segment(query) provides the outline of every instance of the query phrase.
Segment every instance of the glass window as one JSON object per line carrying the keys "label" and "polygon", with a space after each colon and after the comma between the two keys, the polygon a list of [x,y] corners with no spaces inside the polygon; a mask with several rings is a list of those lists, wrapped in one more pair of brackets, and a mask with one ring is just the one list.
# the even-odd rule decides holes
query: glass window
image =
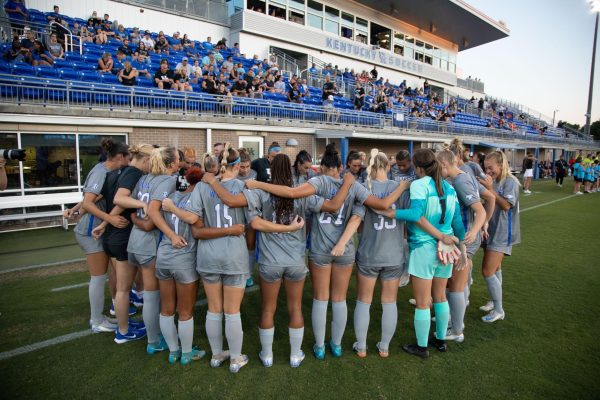
{"label": "glass window", "polygon": [[440,68],[440,59],[436,57],[434,57],[433,60],[433,66],[437,68]]}
{"label": "glass window", "polygon": [[286,18],[286,9],[284,8],[273,5],[269,5],[269,15],[273,17],[284,19]]}
{"label": "glass window", "polygon": [[[7,190],[14,189],[21,189],[20,180],[20,175],[19,162],[14,160],[7,160],[5,166],[5,170],[7,177]],[[0,149],[9,150],[18,148],[18,139],[16,133],[0,133]]]}
{"label": "glass window", "polygon": [[429,55],[433,55],[433,46],[429,44],[425,43],[425,54]]}
{"label": "glass window", "polygon": [[342,18],[343,20],[352,24],[354,24],[354,16],[348,13],[344,12],[342,12]]}
{"label": "glass window", "polygon": [[295,8],[302,10],[304,10],[305,2],[304,0],[289,0],[289,6]]}
{"label": "glass window", "polygon": [[79,149],[81,176],[81,180],[82,186],[87,175],[94,165],[98,163],[102,153],[101,142],[104,138],[110,138],[117,142],[126,142],[126,138],[121,135],[83,135],[79,135]]}
{"label": "glass window", "polygon": [[353,38],[353,29],[345,26],[342,26],[341,29],[341,36],[348,39],[352,40]]}
{"label": "glass window", "polygon": [[286,4],[287,6],[287,1],[285,0],[270,0],[271,3],[279,3],[285,6]]}
{"label": "glass window", "polygon": [[[42,188],[66,186],[75,186],[78,184],[77,173],[75,135],[71,134],[21,134],[22,146],[26,151],[26,158],[23,163],[24,183],[25,189],[32,188]],[[96,155],[96,163],[99,162]]]}
{"label": "glass window", "polygon": [[428,55],[425,55],[424,57],[424,61],[427,65],[428,64],[432,65],[433,61],[432,57]]}
{"label": "glass window", "polygon": [[358,28],[364,28],[365,32],[368,28],[368,21],[358,17],[356,17],[356,24]]}
{"label": "glass window", "polygon": [[440,58],[444,60],[448,60],[448,52],[441,50],[440,53]]}
{"label": "glass window", "polygon": [[417,40],[415,42],[415,46],[419,51],[419,48],[422,52],[422,48],[424,47],[424,42]]}
{"label": "glass window", "polygon": [[264,13],[266,12],[266,2],[262,0],[247,0],[247,8],[253,11]]}
{"label": "glass window", "polygon": [[368,43],[368,37],[366,32],[364,32],[358,31],[355,39],[356,41],[361,43],[366,44]]}
{"label": "glass window", "polygon": [[404,47],[396,44],[395,46],[394,44],[394,53],[403,56],[404,54]]}
{"label": "glass window", "polygon": [[304,12],[289,10],[289,21],[294,22],[299,24],[304,25]]}
{"label": "glass window", "polygon": [[308,25],[315,28],[322,30],[323,28],[322,24],[323,18],[312,14],[308,14]]}
{"label": "glass window", "polygon": [[422,62],[424,61],[424,57],[423,53],[419,52],[415,52],[415,55],[414,59],[418,61]]}
{"label": "glass window", "polygon": [[411,47],[414,47],[414,38],[410,36],[406,35],[405,36],[405,43]]}
{"label": "glass window", "polygon": [[450,62],[448,64],[448,71],[453,72],[451,73],[455,73],[456,72],[455,68],[456,70],[456,65],[454,63]]}
{"label": "glass window", "polygon": [[323,5],[320,3],[315,1],[309,0],[308,1],[308,7],[309,11],[313,12],[322,13],[323,9]]}
{"label": "glass window", "polygon": [[404,50],[404,55],[406,58],[413,59],[414,51],[413,49],[409,47],[405,47]]}
{"label": "glass window", "polygon": [[448,61],[443,59],[441,59],[440,62],[440,68],[443,70],[448,70]]}
{"label": "glass window", "polygon": [[325,24],[325,31],[338,35],[339,33],[339,23],[326,19]]}
{"label": "glass window", "polygon": [[448,57],[449,62],[456,63],[456,54],[454,53],[450,53],[449,52]]}
{"label": "glass window", "polygon": [[327,6],[325,8],[325,13],[326,17],[335,21],[338,21],[339,19],[339,10],[336,9],[328,6]]}

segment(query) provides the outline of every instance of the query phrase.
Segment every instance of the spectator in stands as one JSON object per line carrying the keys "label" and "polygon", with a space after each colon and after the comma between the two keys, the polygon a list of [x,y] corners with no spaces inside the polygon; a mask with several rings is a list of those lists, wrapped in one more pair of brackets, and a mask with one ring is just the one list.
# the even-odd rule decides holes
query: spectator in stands
{"label": "spectator in stands", "polygon": [[334,97],[333,95],[329,95],[324,101],[323,99],[323,106],[326,113],[326,121],[329,122],[337,122],[339,118],[340,115],[339,110],[336,109],[334,105]]}
{"label": "spectator in stands", "polygon": [[287,90],[286,91],[286,86],[281,76],[279,75],[275,77],[274,84],[274,92],[280,94],[286,94]]}
{"label": "spectator in stands", "polygon": [[47,19],[49,24],[50,23],[54,21],[56,21],[61,24],[62,18],[58,4],[53,6],[53,11],[47,14]]}
{"label": "spectator in stands", "polygon": [[194,42],[191,40],[189,38],[187,33],[185,33],[182,38],[181,43],[182,46],[184,50],[195,47],[194,46]]}
{"label": "spectator in stands", "polygon": [[169,54],[169,45],[167,40],[165,36],[163,35],[159,35],[156,43],[154,47],[155,52],[158,54]]}
{"label": "spectator in stands", "polygon": [[31,57],[31,62],[33,66],[53,66],[54,61],[48,51],[44,47],[40,40],[34,40],[34,48],[30,51]]}
{"label": "spectator in stands", "polygon": [[151,74],[148,68],[148,65],[145,59],[145,56],[141,54],[138,54],[137,59],[136,57],[132,63],[131,63],[133,68],[138,72],[138,75],[142,75],[150,79],[151,75]]}
{"label": "spectator in stands", "polygon": [[248,87],[248,96],[251,98],[262,99],[263,97],[264,84],[261,81],[259,77],[254,77]]}
{"label": "spectator in stands", "polygon": [[217,65],[216,61],[214,57],[214,52],[212,51],[210,51],[207,55],[203,57],[202,62],[203,66],[207,66],[210,65],[215,66]]}
{"label": "spectator in stands", "polygon": [[129,40],[128,38],[124,38],[120,47],[118,47],[118,51],[120,51],[124,53],[125,55],[129,57],[130,56],[133,54],[133,51],[129,45]]}
{"label": "spectator in stands", "polygon": [[187,74],[187,75],[191,77],[193,72],[193,67],[189,64],[188,59],[187,57],[183,57],[181,62],[177,64],[175,69],[177,70],[181,69],[185,69]]}
{"label": "spectator in stands", "polygon": [[166,59],[162,59],[160,63],[160,69],[155,72],[154,77],[155,86],[161,89],[165,89],[167,90],[171,89],[174,83],[174,76],[173,71],[169,69],[168,61]]}
{"label": "spectator in stands", "polygon": [[114,62],[109,52],[104,52],[102,56],[98,59],[97,66],[98,71],[102,73],[112,73],[113,65],[114,67]]}
{"label": "spectator in stands", "polygon": [[180,68],[175,70],[174,76],[173,81],[174,79],[174,89],[183,92],[188,91],[192,91],[193,89],[190,83],[190,77],[187,72],[187,69],[183,68]]}
{"label": "spectator in stands", "polygon": [[26,62],[31,64],[31,56],[29,50],[22,48],[21,44],[17,36],[12,42],[11,48],[4,53],[3,57],[6,61],[11,62]]}
{"label": "spectator in stands", "polygon": [[54,60],[59,59],[64,59],[64,52],[62,47],[60,43],[58,43],[56,34],[52,33],[50,37],[50,41],[48,44],[48,50]]}
{"label": "spectator in stands", "polygon": [[150,32],[146,29],[144,36],[140,41],[140,47],[142,43],[143,44],[144,44],[146,51],[154,51],[155,43],[155,42],[152,38]]}
{"label": "spectator in stands", "polygon": [[139,32],[139,28],[135,27],[134,27],[132,31],[129,35],[129,41],[132,48],[134,48],[138,47],[141,39],[141,37]]}
{"label": "spectator in stands", "polygon": [[123,69],[120,70],[117,76],[120,82],[125,86],[136,86],[137,84],[138,70],[134,69],[129,61],[125,61],[123,64]]}
{"label": "spectator in stands", "polygon": [[384,114],[388,113],[387,112],[387,98],[384,93],[383,89],[379,89],[378,93],[373,102],[373,109],[372,111]]}
{"label": "spectator in stands", "polygon": [[128,39],[128,35],[123,25],[121,24],[119,24],[117,29],[115,32],[115,39],[116,39],[122,42],[126,39]]}
{"label": "spectator in stands", "polygon": [[227,73],[231,73],[234,67],[233,58],[234,57],[230,56],[226,58],[228,59],[222,63],[222,67],[225,67]]}
{"label": "spectator in stands", "polygon": [[322,68],[321,74],[324,76],[328,76],[333,75],[333,72],[331,64],[327,64],[323,70]]}
{"label": "spectator in stands", "polygon": [[212,43],[212,39],[209,35],[209,37],[207,37],[206,41],[202,43],[202,47],[206,50],[211,50],[214,48],[214,44]]}
{"label": "spectator in stands", "polygon": [[125,62],[126,61],[131,61],[131,58],[126,55],[121,49],[118,49],[117,51],[116,58],[116,62],[117,64],[121,64]]}
{"label": "spectator in stands", "polygon": [[372,70],[370,72],[371,78],[373,81],[377,80],[378,76],[378,71],[376,70],[376,66],[374,65]]}
{"label": "spectator in stands", "polygon": [[207,75],[207,76],[202,82],[202,91],[206,93],[212,94],[216,94],[218,86],[217,85],[212,74],[211,75]]}
{"label": "spectator in stands", "polygon": [[345,70],[343,74],[342,75],[343,78],[347,80],[354,80],[354,76],[353,75],[349,70],[349,68],[345,68]]}
{"label": "spectator in stands", "polygon": [[21,0],[7,0],[4,5],[4,10],[10,22],[13,31],[13,35],[17,35],[21,34],[25,26],[25,22],[29,20],[29,14],[27,9]]}
{"label": "spectator in stands", "polygon": [[240,55],[239,43],[236,42],[231,50],[231,54],[234,56],[239,57]]}
{"label": "spectator in stands", "polygon": [[335,82],[332,82],[330,76],[326,76],[325,79],[325,83],[323,84],[322,91],[322,100],[325,100],[329,98],[329,96],[333,96],[337,92],[337,88],[336,87]]}
{"label": "spectator in stands", "polygon": [[333,75],[336,77],[341,77],[342,75],[342,73],[338,66],[339,65],[335,65],[333,69]]}
{"label": "spectator in stands", "polygon": [[306,82],[306,79],[299,79],[298,82],[298,88],[303,98],[309,98],[310,96],[310,92],[308,88],[308,86]]}
{"label": "spectator in stands", "polygon": [[103,21],[103,22],[98,30],[103,31],[107,38],[114,38],[116,35],[114,31],[113,32],[112,23],[109,21]]}
{"label": "spectator in stands", "polygon": [[180,33],[178,32],[174,32],[172,37],[167,39],[169,45],[171,50],[176,51],[181,51],[183,50],[183,46],[182,41],[180,37]]}
{"label": "spectator in stands", "polygon": [[191,77],[196,80],[196,83],[202,76],[202,67],[200,66],[200,62],[197,58],[195,61],[194,59],[194,64],[192,67],[192,72]]}
{"label": "spectator in stands", "polygon": [[235,80],[232,86],[232,92],[233,96],[243,97],[247,97],[247,83],[243,78],[241,75],[237,80]]}
{"label": "spectator in stands", "polygon": [[270,145],[267,153],[264,157],[253,160],[251,164],[251,169],[253,169],[257,174],[256,180],[263,182],[270,182],[271,178],[270,167],[270,163],[276,155],[281,152],[281,148],[277,141],[273,141]]}
{"label": "spectator in stands", "polygon": [[318,69],[316,68],[316,64],[314,63],[313,62],[311,68],[308,70],[310,74],[314,75],[318,75],[319,73]]}
{"label": "spectator in stands", "polygon": [[218,41],[215,47],[215,49],[222,50],[227,50],[227,40],[224,36],[222,39]]}
{"label": "spectator in stands", "polygon": [[94,40],[95,43],[101,45],[108,43],[108,37],[105,31],[99,27],[97,28],[92,27],[88,26],[88,30],[92,31],[95,33]]}
{"label": "spectator in stands", "polygon": [[88,27],[86,26],[81,26],[79,33],[80,39],[82,43],[92,43],[94,40],[94,36],[93,32],[89,31]]}
{"label": "spectator in stands", "polygon": [[145,42],[140,41],[138,48],[135,51],[133,56],[137,58],[140,55],[144,56],[144,61],[149,64],[150,64],[149,50],[144,43]]}
{"label": "spectator in stands", "polygon": [[89,19],[88,17],[88,26],[90,25],[94,27],[99,26],[102,22],[102,21],[98,16],[97,11],[93,11],[90,17]]}
{"label": "spectator in stands", "polygon": [[361,110],[364,106],[366,93],[360,82],[356,82],[356,86],[354,92],[354,105],[356,109],[357,110]]}
{"label": "spectator in stands", "polygon": [[289,102],[300,103],[301,103],[302,94],[299,91],[297,82],[294,82],[292,87],[290,87],[289,92],[288,90],[287,97]]}
{"label": "spectator in stands", "polygon": [[27,28],[25,30],[26,34],[25,38],[21,40],[21,47],[30,51],[32,51],[34,47],[34,43],[35,39],[34,32]]}
{"label": "spectator in stands", "polygon": [[429,94],[430,90],[430,85],[427,79],[425,79],[423,86],[423,93],[427,96]]}

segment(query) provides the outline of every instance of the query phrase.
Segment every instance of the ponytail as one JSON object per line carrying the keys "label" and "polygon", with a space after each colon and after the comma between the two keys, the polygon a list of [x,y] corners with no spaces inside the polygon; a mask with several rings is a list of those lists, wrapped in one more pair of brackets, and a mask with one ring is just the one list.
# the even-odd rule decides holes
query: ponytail
{"label": "ponytail", "polygon": [[[212,170],[218,166],[218,159],[211,154],[209,153],[205,153],[202,160],[202,165],[204,169],[204,171],[208,172]],[[218,170],[217,173],[215,174],[218,174]]]}
{"label": "ponytail", "polygon": [[127,145],[122,142],[116,142],[111,138],[104,138],[101,142],[101,146],[104,151],[109,161],[118,155],[121,154],[125,156],[129,154],[129,150]]}
{"label": "ponytail", "polygon": [[342,165],[341,160],[335,146],[335,143],[329,143],[326,147],[325,151],[321,160],[321,166],[327,168],[331,169],[335,168],[339,169]]}
{"label": "ponytail", "polygon": [[369,164],[366,170],[367,172],[367,185],[370,192],[372,188],[372,181],[376,176],[379,170],[386,169],[389,163],[387,157],[383,152],[379,152],[379,150],[374,148],[370,153]]}
{"label": "ponytail", "polygon": [[443,187],[443,183],[442,168],[436,157],[435,153],[430,149],[421,148],[415,151],[413,157],[413,162],[416,167],[422,168],[427,176],[431,177],[434,181],[440,202],[442,213],[440,220],[440,224],[444,223],[446,208],[446,199]]}
{"label": "ponytail", "polygon": [[153,150],[150,156],[150,172],[154,175],[163,175],[167,173],[167,169],[176,161],[177,155],[177,150],[173,147],[161,147]]}
{"label": "ponytail", "polygon": [[224,145],[224,148],[220,155],[219,160],[220,166],[220,174],[223,174],[227,169],[231,169],[234,165],[239,163],[240,161],[239,153],[236,149],[232,148],[230,143],[226,142]]}
{"label": "ponytail", "polygon": [[147,144],[140,144],[134,145],[136,144],[129,146],[129,153],[132,157],[133,159],[138,160],[139,160],[145,157],[150,157],[154,149],[153,145]]}
{"label": "ponytail", "polygon": [[436,157],[439,162],[445,162],[451,165],[455,166],[456,164],[456,160],[457,154],[452,151],[450,147],[448,147],[436,153]]}

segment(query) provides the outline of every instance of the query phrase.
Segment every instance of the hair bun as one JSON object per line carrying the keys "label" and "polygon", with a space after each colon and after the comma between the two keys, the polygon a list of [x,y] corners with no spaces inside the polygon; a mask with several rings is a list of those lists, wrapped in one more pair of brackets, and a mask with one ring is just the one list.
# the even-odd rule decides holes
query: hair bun
{"label": "hair bun", "polygon": [[116,143],[110,138],[103,138],[101,142],[101,146],[105,151],[110,153],[114,147]]}
{"label": "hair bun", "polygon": [[325,154],[332,155],[337,155],[338,153],[336,148],[335,143],[329,143],[328,145],[327,143],[325,150]]}

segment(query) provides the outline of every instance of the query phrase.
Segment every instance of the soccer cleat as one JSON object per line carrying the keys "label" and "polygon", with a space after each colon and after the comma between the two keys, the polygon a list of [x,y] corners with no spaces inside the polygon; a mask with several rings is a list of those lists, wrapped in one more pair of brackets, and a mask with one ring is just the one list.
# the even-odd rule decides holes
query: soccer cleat
{"label": "soccer cleat", "polygon": [[170,352],[168,359],[169,364],[175,364],[181,357],[181,349],[178,350],[174,352]]}
{"label": "soccer cleat", "polygon": [[305,355],[301,350],[299,355],[291,356],[290,357],[290,366],[293,368],[298,368],[301,364],[304,359],[305,359]]}
{"label": "soccer cleat", "polygon": [[251,277],[247,279],[246,283],[246,287],[250,287],[254,286],[254,281],[252,277]]}
{"label": "soccer cleat", "polygon": [[122,344],[128,342],[138,340],[144,338],[146,335],[146,331],[136,330],[130,327],[128,332],[125,334],[121,334],[117,328],[114,341],[118,344]]}
{"label": "soccer cleat", "polygon": [[482,321],[487,323],[491,323],[496,321],[499,320],[504,320],[505,316],[505,313],[500,313],[494,310],[493,309],[490,313],[483,317],[482,316]]}
{"label": "soccer cleat", "polygon": [[323,346],[317,346],[316,343],[313,347],[313,353],[315,357],[319,360],[324,360],[326,352],[324,344]]}
{"label": "soccer cleat", "polygon": [[367,356],[367,349],[362,349],[358,347],[358,343],[356,341],[352,346],[352,348],[356,354],[359,358],[366,358]]}
{"label": "soccer cleat", "polygon": [[387,358],[389,355],[389,350],[383,350],[380,345],[380,343],[379,341],[376,345],[376,346],[378,350],[379,356],[382,358]]}
{"label": "soccer cleat", "polygon": [[437,337],[431,337],[428,341],[428,345],[435,348],[440,352],[446,352],[447,350],[447,345],[445,341],[446,340],[442,340],[435,338]]}
{"label": "soccer cleat", "polygon": [[259,351],[259,358],[261,361],[264,367],[268,367],[266,368],[272,367],[273,363],[273,357],[272,355],[268,356],[263,356],[261,351],[260,353]]}
{"label": "soccer cleat", "polygon": [[143,321],[138,321],[133,319],[129,319],[129,326],[134,328],[138,330],[144,330],[145,332],[146,328],[145,325]]}
{"label": "soccer cleat", "polygon": [[117,325],[110,322],[106,319],[102,319],[104,320],[99,324],[91,324],[91,329],[93,333],[100,333],[113,332],[117,329]]}
{"label": "soccer cleat", "polygon": [[[130,306],[129,309],[128,315],[131,316],[136,314],[137,312],[137,308],[134,306]],[[109,311],[111,316],[116,316],[116,314],[114,308],[114,304],[112,304],[110,309]]]}
{"label": "soccer cleat", "polygon": [[229,369],[231,373],[237,373],[243,367],[248,363],[249,359],[247,355],[241,354],[237,359],[233,360],[230,361],[230,364]]}
{"label": "soccer cleat", "polygon": [[425,359],[429,357],[429,352],[426,347],[421,347],[416,344],[404,344],[402,348],[404,351],[412,355],[414,355]]}
{"label": "soccer cleat", "polygon": [[221,366],[223,362],[229,359],[230,357],[229,351],[223,351],[219,354],[213,354],[213,355],[210,361],[210,366],[214,368]]}
{"label": "soccer cleat", "polygon": [[140,295],[137,291],[131,290],[130,293],[130,302],[133,306],[138,307],[139,307],[143,306],[143,295]]}
{"label": "soccer cleat", "polygon": [[333,356],[336,357],[341,357],[343,353],[341,345],[336,345],[332,342],[334,341],[330,341],[329,346],[330,346],[330,350]]}
{"label": "soccer cleat", "polygon": [[168,350],[168,346],[162,335],[161,335],[158,342],[154,343],[148,343],[146,348],[147,354],[152,355],[158,352],[160,352]]}
{"label": "soccer cleat", "polygon": [[414,305],[412,306],[416,306],[416,299],[412,298],[410,299],[409,300],[409,304]]}
{"label": "soccer cleat", "polygon": [[480,311],[489,312],[494,309],[494,305],[493,301],[490,300],[484,305],[480,307],[479,308]]}
{"label": "soccer cleat", "polygon": [[187,353],[182,353],[180,363],[185,366],[189,364],[193,361],[199,360],[203,357],[205,356],[206,352],[202,350],[195,348],[193,348],[191,352]]}
{"label": "soccer cleat", "polygon": [[458,334],[458,335],[453,333],[451,329],[448,329],[446,334],[445,339],[447,341],[454,341],[458,343],[460,343],[464,342],[465,336],[464,338],[464,333]]}
{"label": "soccer cleat", "polygon": [[580,192],[576,192],[573,194],[577,195],[581,195],[585,193]]}

